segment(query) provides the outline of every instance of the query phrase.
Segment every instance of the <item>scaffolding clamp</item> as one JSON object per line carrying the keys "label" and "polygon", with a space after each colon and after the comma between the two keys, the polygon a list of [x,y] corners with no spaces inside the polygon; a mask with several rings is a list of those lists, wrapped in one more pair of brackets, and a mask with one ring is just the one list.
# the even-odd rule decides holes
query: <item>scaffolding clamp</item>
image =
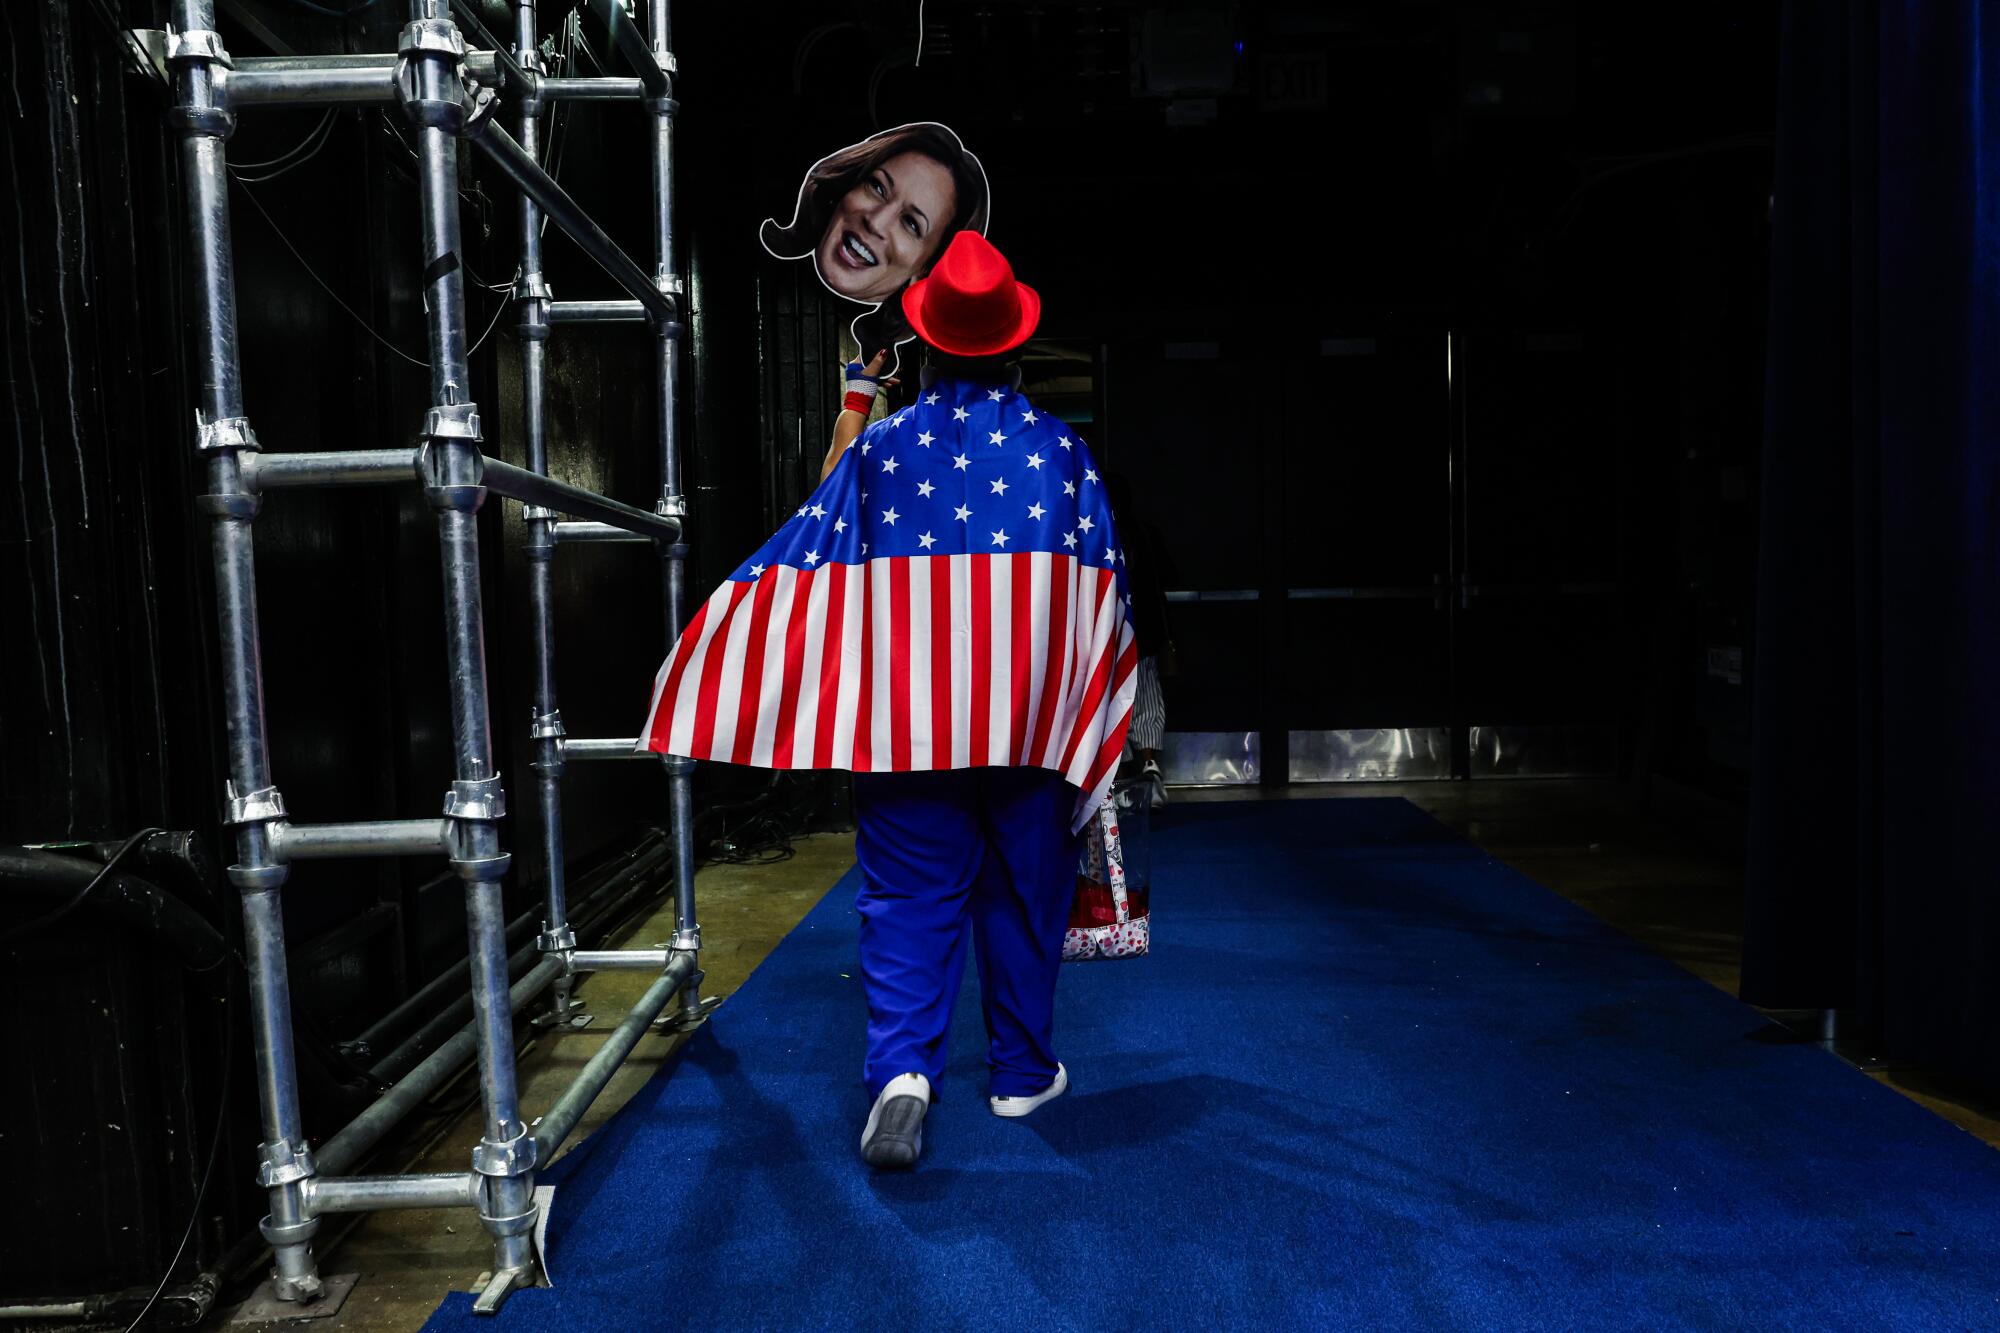
{"label": "scaffolding clamp", "polygon": [[288,813],[281,794],[275,786],[269,786],[238,796],[233,780],[225,779],[225,809],[223,823],[228,826],[270,822],[285,819]]}
{"label": "scaffolding clamp", "polygon": [[210,30],[177,31],[169,27],[166,36],[166,60],[169,66],[186,63],[204,63],[218,65],[226,69],[234,69],[233,60],[227,51],[218,32]]}
{"label": "scaffolding clamp", "polygon": [[534,717],[530,733],[531,739],[561,738],[567,734],[561,719],[560,710],[556,709],[546,714],[538,714]]}
{"label": "scaffolding clamp", "polygon": [[654,512],[659,516],[685,519],[688,514],[687,498],[681,494],[667,493],[662,495],[656,503]]}
{"label": "scaffolding clamp", "polygon": [[554,296],[540,271],[522,275],[515,285],[514,294],[519,313],[517,332],[521,338],[535,341],[546,340],[550,335],[549,306]]}
{"label": "scaffolding clamp", "polygon": [[688,953],[698,953],[701,948],[701,935],[700,928],[697,924],[678,928],[672,938],[670,946],[673,952]]}
{"label": "scaffolding clamp", "polygon": [[260,1144],[260,1165],[257,1180],[261,1187],[269,1189],[311,1177],[316,1174],[316,1164],[309,1146],[281,1142],[267,1143]]}
{"label": "scaffolding clamp", "polygon": [[203,454],[228,450],[260,451],[260,445],[247,417],[241,416],[222,418],[212,421],[203,420],[202,413],[197,409],[197,450]]}
{"label": "scaffolding clamp", "polygon": [[[402,31],[398,45],[398,58],[391,77],[397,100],[413,124],[428,128],[439,128],[455,135],[462,133],[467,119],[466,90],[458,76],[467,48],[455,24],[443,19],[417,19],[408,24]],[[423,98],[417,76],[417,61],[442,59],[450,63],[451,75],[442,80],[445,97]]]}
{"label": "scaffolding clamp", "polygon": [[576,937],[572,927],[566,925],[558,929],[551,930],[545,928],[537,937],[537,949],[543,953],[568,953],[576,948]]}
{"label": "scaffolding clamp", "polygon": [[[534,1169],[537,1155],[535,1140],[525,1125],[517,1120],[509,1122],[507,1127],[515,1131],[511,1137],[503,1141],[484,1139],[473,1149],[473,1171],[488,1177],[508,1178],[525,1175]],[[482,1208],[482,1219],[490,1222],[498,1219],[485,1218]]]}
{"label": "scaffolding clamp", "polygon": [[499,776],[495,775],[482,779],[454,781],[446,797],[444,814],[447,819],[483,822],[496,822],[504,818],[506,811],[504,790]]}
{"label": "scaffolding clamp", "polygon": [[[486,492],[482,483],[484,458],[478,447],[481,437],[477,405],[470,403],[450,403],[431,408],[427,411],[417,460],[418,470],[424,481],[427,498],[433,508],[474,512],[482,505]],[[448,461],[435,446],[441,444],[470,445],[471,475],[470,481],[456,482],[449,480]]]}

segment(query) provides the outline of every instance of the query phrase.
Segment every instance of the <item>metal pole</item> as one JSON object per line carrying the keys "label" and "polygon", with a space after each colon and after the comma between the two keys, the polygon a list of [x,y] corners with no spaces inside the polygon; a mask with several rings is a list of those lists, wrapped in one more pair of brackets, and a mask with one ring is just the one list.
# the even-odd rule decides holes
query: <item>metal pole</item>
{"label": "metal pole", "polygon": [[[659,289],[673,298],[677,314],[683,307],[685,294],[674,258],[673,121],[678,105],[670,93],[677,63],[671,49],[670,0],[647,0],[651,58],[659,73],[662,91],[645,102],[653,117],[652,155],[656,280]],[[671,946],[689,956],[691,965],[682,1000],[684,1018],[692,1022],[701,1015],[699,955],[701,939],[695,904],[693,831],[692,760],[666,756],[676,856],[676,929]],[[679,321],[656,323],[658,445],[662,486],[658,509],[661,514],[684,520],[688,509],[682,477],[676,413]],[[670,650],[685,623],[687,546],[682,541],[663,547],[667,642]]]}
{"label": "metal pole", "polygon": [[377,821],[312,825],[277,822],[269,826],[273,857],[284,862],[313,858],[435,854],[450,850],[450,827],[446,820],[435,818],[423,820]]}
{"label": "metal pole", "polygon": [[696,963],[694,955],[683,953],[673,955],[662,974],[591,1058],[576,1079],[538,1123],[535,1132],[535,1144],[542,1160],[551,1160],[586,1111],[656,1017],[660,1015],[685,984],[692,984]]}
{"label": "metal pole", "polygon": [[310,1191],[310,1202],[316,1214],[375,1211],[380,1209],[476,1206],[480,1196],[480,1178],[473,1171],[366,1177],[317,1177]]}
{"label": "metal pole", "polygon": [[412,68],[414,94],[405,107],[418,132],[422,260],[433,400],[424,428],[428,496],[439,523],[456,773],[443,813],[453,824],[452,866],[465,882],[470,968],[485,1120],[481,1142],[473,1149],[473,1170],[484,1178],[479,1213],[495,1244],[494,1279],[482,1299],[494,1304],[528,1278],[532,1265],[534,1143],[519,1117],[501,880],[509,862],[498,843],[505,796],[492,757],[481,613],[476,512],[481,502],[478,414],[470,396],[458,203],[457,138],[466,118],[465,93],[458,69],[465,50],[445,0],[415,0],[398,50]]}
{"label": "metal pole", "polygon": [[[535,701],[531,731],[542,837],[546,908],[536,946],[544,953],[565,957],[577,944],[567,901],[566,854],[561,811],[564,730],[557,701],[554,655],[552,562],[556,547],[556,514],[540,506],[528,509],[525,552],[529,562],[529,594],[535,663]],[[520,258],[517,300],[522,351],[524,427],[528,471],[546,476],[546,354],[550,328],[548,291],[542,272],[542,210],[524,190],[519,196]],[[516,10],[516,60],[525,67],[542,73],[537,45],[535,0],[519,0]],[[518,135],[524,152],[540,161],[540,104],[524,97],[518,105]],[[549,1022],[567,1022],[580,1005],[572,999],[573,981],[567,966],[555,982]]]}
{"label": "metal pole", "polygon": [[245,413],[241,389],[225,148],[234,121],[220,97],[219,78],[232,62],[214,28],[213,0],[176,0],[168,60],[176,76],[175,126],[180,136],[183,185],[192,236],[192,314],[201,378],[197,413],[198,447],[207,457],[209,493],[200,502],[211,518],[229,769],[224,821],[235,829],[237,860],[227,871],[241,897],[263,1139],[259,1183],[266,1189],[269,1212],[260,1225],[274,1252],[273,1290],[281,1300],[313,1300],[322,1289],[310,1243],[318,1224],[306,1206],[305,1187],[316,1169],[300,1116],[279,889],[288,872],[271,854],[268,824],[284,817],[284,805],[269,772],[261,685],[252,528],[259,500],[243,482],[243,457],[258,447]]}

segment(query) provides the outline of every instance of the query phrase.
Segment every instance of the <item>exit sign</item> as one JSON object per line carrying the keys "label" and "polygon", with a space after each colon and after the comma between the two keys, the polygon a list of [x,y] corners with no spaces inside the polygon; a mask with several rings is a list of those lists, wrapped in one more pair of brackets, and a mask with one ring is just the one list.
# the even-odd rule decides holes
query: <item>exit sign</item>
{"label": "exit sign", "polygon": [[1262,55],[1259,66],[1259,105],[1261,110],[1322,110],[1328,105],[1327,64],[1324,53],[1282,53]]}

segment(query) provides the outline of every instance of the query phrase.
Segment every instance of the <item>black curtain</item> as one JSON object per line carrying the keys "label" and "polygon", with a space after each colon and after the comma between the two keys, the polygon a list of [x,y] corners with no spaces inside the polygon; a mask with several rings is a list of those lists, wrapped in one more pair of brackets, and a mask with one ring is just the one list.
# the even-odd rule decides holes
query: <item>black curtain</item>
{"label": "black curtain", "polygon": [[1768,1007],[1839,1008],[1877,1035],[1889,1053],[2000,1090],[2000,873],[1993,861],[2000,824],[2000,330],[2000,12],[1974,0],[1797,0],[1787,5],[1781,66],[1755,670],[1753,787],[1742,998]]}

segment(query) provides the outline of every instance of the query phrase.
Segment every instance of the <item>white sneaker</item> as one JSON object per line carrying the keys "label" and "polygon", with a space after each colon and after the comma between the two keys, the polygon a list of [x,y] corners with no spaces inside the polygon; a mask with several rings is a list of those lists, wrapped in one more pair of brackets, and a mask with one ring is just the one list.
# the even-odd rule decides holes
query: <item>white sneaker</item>
{"label": "white sneaker", "polygon": [[989,1096],[990,1107],[994,1115],[1010,1118],[1026,1116],[1043,1104],[1063,1094],[1069,1086],[1066,1070],[1059,1062],[1055,1079],[1050,1086],[1041,1092],[1030,1096]]}
{"label": "white sneaker", "polygon": [[861,1155],[869,1165],[879,1168],[907,1168],[915,1164],[921,1151],[921,1126],[931,1100],[929,1080],[922,1073],[906,1073],[890,1080],[878,1096],[870,1112],[861,1141]]}

